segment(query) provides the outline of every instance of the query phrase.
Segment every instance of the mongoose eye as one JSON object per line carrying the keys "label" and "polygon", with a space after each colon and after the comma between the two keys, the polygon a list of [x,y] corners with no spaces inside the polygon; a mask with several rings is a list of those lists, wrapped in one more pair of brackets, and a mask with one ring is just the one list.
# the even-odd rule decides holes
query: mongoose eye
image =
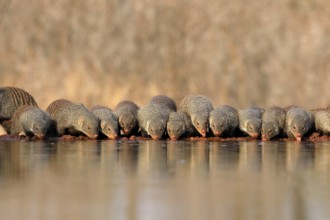
{"label": "mongoose eye", "polygon": [[124,123],[120,123],[121,126],[124,127]]}
{"label": "mongoose eye", "polygon": [[249,126],[249,130],[253,130],[252,126]]}
{"label": "mongoose eye", "polygon": [[179,133],[180,131],[180,129],[177,129],[176,132]]}
{"label": "mongoose eye", "polygon": [[214,128],[216,126],[214,124],[210,124],[212,125],[210,126]]}
{"label": "mongoose eye", "polygon": [[293,129],[296,130],[296,126],[294,124]]}
{"label": "mongoose eye", "polygon": [[91,129],[89,125],[87,128],[89,131]]}
{"label": "mongoose eye", "polygon": [[198,122],[195,124],[198,126],[201,124]]}
{"label": "mongoose eye", "polygon": [[302,127],[302,130],[305,131],[305,127]]}
{"label": "mongoose eye", "polygon": [[150,131],[153,132],[153,129],[151,127]]}
{"label": "mongoose eye", "polygon": [[112,130],[109,128],[107,128],[107,131],[110,132]]}

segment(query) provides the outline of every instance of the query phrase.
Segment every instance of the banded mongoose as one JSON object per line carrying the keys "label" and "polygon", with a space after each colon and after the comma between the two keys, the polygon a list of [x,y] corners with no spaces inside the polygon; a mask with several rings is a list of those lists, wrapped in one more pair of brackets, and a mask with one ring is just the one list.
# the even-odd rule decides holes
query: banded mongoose
{"label": "banded mongoose", "polygon": [[118,122],[118,118],[113,112],[111,109],[103,106],[95,106],[91,108],[91,110],[95,116],[96,115],[99,120],[100,126],[100,132],[101,132],[109,138],[112,139],[116,139],[118,136],[119,131]]}
{"label": "banded mongoose", "polygon": [[238,113],[236,109],[230,106],[226,105],[215,108],[216,109],[211,110],[209,119],[210,127],[214,135],[214,136],[218,136],[218,137],[224,134],[226,134],[231,137],[233,137],[235,132],[238,127],[239,123],[238,117]]}
{"label": "banded mongoose", "polygon": [[51,127],[53,122],[49,114],[49,113],[46,112],[35,106],[28,105],[24,105],[17,108],[17,110],[15,111],[11,120],[11,134],[23,136],[30,136],[28,137],[36,136],[41,139],[45,137],[49,134],[48,132]]}
{"label": "banded mongoose", "polygon": [[99,129],[99,121],[97,117],[89,110],[82,104],[76,104],[66,99],[58,99],[51,103],[46,110],[49,113],[56,124],[58,134],[60,135],[69,134],[74,135],[78,135],[82,133],[89,137],[94,139],[97,138]]}
{"label": "banded mongoose", "polygon": [[315,128],[319,133],[327,135],[330,135],[330,109],[323,109],[325,110],[320,110],[313,112],[315,124]]}
{"label": "banded mongoose", "polygon": [[153,103],[157,104],[162,105],[165,107],[166,107],[171,111],[177,111],[177,107],[175,101],[171,98],[165,95],[156,95],[158,96],[153,96],[150,101],[149,103]]}
{"label": "banded mongoose", "polygon": [[156,104],[150,104],[150,103],[146,105],[139,109],[138,114],[138,122],[140,126],[141,130],[141,135],[145,137],[149,135],[150,135],[152,139],[157,140],[161,138],[162,138],[165,133],[166,129],[166,125],[171,111],[167,108],[164,108],[164,106]]}
{"label": "banded mongoose", "polygon": [[191,119],[192,123],[199,133],[200,134],[205,138],[209,130],[209,117],[210,113],[213,109],[212,103],[208,97],[201,95],[188,95],[181,101],[180,106],[180,110],[187,113],[188,115]]}
{"label": "banded mongoose", "polygon": [[262,135],[262,140],[269,140],[278,135],[283,133],[284,131],[285,126],[286,114],[285,110],[279,107],[275,106],[274,106],[265,110],[265,111],[262,116],[262,127],[261,131]]}
{"label": "banded mongoose", "polygon": [[119,127],[121,131],[124,135],[135,135],[138,133],[139,127],[137,117],[138,112],[139,108],[137,104],[132,101],[126,100],[125,100],[118,103],[114,110],[114,114],[118,116]]}
{"label": "banded mongoose", "polygon": [[190,117],[184,112],[180,111],[176,111],[178,112],[171,112],[167,123],[167,133],[170,139],[172,140],[176,140],[180,138],[181,137],[189,137],[195,133],[197,132],[195,128],[192,124]]}
{"label": "banded mongoose", "polygon": [[35,100],[29,93],[22,89],[14,87],[0,87],[0,123],[4,120],[9,120],[13,115],[16,110],[19,106],[26,105],[38,106]]}
{"label": "banded mongoose", "polygon": [[250,136],[254,138],[258,138],[259,137],[261,133],[262,119],[262,114],[263,110],[258,108],[250,108],[241,110],[238,111],[239,121],[239,126],[240,130],[246,133]]}
{"label": "banded mongoose", "polygon": [[285,131],[288,137],[291,138],[295,138],[296,140],[301,141],[302,137],[312,128],[314,123],[313,118],[311,113],[307,111],[300,107],[292,107],[287,111],[286,116],[286,120]]}

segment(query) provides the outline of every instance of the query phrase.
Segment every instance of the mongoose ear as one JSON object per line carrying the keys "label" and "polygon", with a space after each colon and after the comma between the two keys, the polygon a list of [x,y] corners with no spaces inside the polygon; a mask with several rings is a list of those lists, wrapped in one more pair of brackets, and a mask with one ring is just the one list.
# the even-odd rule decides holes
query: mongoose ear
{"label": "mongoose ear", "polygon": [[106,122],[103,120],[102,121],[101,119],[100,124],[102,130],[105,128]]}
{"label": "mongoose ear", "polygon": [[81,127],[83,126],[84,122],[84,117],[79,117],[78,120],[78,126]]}
{"label": "mongoose ear", "polygon": [[122,121],[123,116],[121,115],[122,116],[118,116],[118,122]]}
{"label": "mongoose ear", "polygon": [[194,122],[196,118],[196,116],[194,115],[191,116],[191,121]]}
{"label": "mongoose ear", "polygon": [[247,128],[249,124],[249,120],[245,120],[244,123],[243,123],[245,128]]}
{"label": "mongoose ear", "polygon": [[33,132],[35,123],[34,121],[33,123],[31,123],[29,130],[29,131]]}

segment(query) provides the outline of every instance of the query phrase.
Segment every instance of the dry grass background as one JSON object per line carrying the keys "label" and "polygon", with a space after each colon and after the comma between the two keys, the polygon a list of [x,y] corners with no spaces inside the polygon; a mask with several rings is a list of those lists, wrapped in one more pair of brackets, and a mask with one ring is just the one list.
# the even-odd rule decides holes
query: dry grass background
{"label": "dry grass background", "polygon": [[90,107],[96,104],[103,104],[113,108],[120,100],[131,99],[143,106],[153,95],[166,94],[178,101],[188,94],[205,94],[213,100],[214,105],[229,104],[239,108],[257,105],[263,106],[297,104],[311,108],[329,105],[330,99],[330,3],[326,0],[260,0],[242,1],[212,0],[208,1],[192,0],[142,0],[138,1],[118,0],[0,0],[0,68],[1,86],[8,85],[22,87],[33,95],[41,107],[46,108],[49,103],[58,98],[67,98],[77,102],[82,102]]}

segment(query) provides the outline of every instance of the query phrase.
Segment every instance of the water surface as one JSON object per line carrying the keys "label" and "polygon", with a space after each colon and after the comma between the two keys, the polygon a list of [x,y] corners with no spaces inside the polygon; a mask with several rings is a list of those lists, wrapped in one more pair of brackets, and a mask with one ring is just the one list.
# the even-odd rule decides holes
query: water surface
{"label": "water surface", "polygon": [[0,207],[1,219],[121,219],[153,220],[184,219],[194,220],[209,219],[330,219],[330,142],[305,142],[301,143],[293,142],[219,142],[197,141],[50,141],[11,141],[0,141]]}

